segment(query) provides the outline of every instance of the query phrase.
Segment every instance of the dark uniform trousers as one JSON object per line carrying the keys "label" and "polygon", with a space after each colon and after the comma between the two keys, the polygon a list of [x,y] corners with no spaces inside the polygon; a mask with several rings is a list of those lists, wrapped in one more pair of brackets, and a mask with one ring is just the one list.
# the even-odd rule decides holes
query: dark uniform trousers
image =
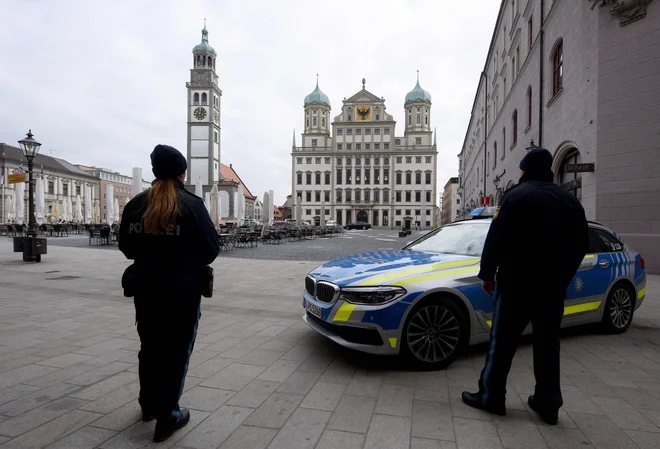
{"label": "dark uniform trousers", "polygon": [[505,402],[506,382],[517,347],[518,339],[529,323],[533,325],[533,357],[536,385],[534,395],[536,404],[542,409],[556,411],[563,405],[563,401],[560,388],[560,327],[563,316],[564,297],[543,297],[536,293],[525,297],[517,295],[503,295],[496,290],[494,297],[494,310],[490,335],[491,339],[485,366],[482,371],[479,383],[480,392],[484,403],[501,404]]}
{"label": "dark uniform trousers", "polygon": [[153,416],[159,421],[177,420],[179,416],[179,400],[183,391],[189,360],[192,353],[201,312],[200,307],[201,297],[189,294],[176,296],[165,294],[159,295],[136,295],[135,300],[137,328],[141,343],[141,348],[138,355],[140,388],[139,402],[144,414]]}

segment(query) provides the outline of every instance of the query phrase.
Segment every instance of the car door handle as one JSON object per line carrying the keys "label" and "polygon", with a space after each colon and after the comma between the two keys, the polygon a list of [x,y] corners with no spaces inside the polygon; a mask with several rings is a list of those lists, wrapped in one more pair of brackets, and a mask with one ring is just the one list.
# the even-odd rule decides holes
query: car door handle
{"label": "car door handle", "polygon": [[602,268],[608,268],[610,266],[610,262],[606,260],[602,260],[597,264]]}

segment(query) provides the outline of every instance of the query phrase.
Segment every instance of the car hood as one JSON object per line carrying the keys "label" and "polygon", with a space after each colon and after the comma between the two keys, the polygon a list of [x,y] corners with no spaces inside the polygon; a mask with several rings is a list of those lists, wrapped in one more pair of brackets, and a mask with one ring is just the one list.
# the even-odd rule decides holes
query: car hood
{"label": "car hood", "polygon": [[340,286],[397,285],[398,281],[414,277],[446,270],[453,270],[475,266],[480,262],[480,258],[471,256],[413,251],[381,251],[354,255],[334,260],[323,265],[309,273],[318,280],[324,280],[335,283]]}

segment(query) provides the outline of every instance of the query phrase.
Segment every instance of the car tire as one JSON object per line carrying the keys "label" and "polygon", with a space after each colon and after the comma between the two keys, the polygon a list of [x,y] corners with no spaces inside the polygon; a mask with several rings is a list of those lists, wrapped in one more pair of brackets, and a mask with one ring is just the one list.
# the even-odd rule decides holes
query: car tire
{"label": "car tire", "polygon": [[364,226],[363,225],[362,230],[366,230],[367,228],[368,227]]}
{"label": "car tire", "polygon": [[[401,341],[402,355],[415,367],[427,370],[436,370],[446,368],[460,355],[469,342],[469,321],[462,309],[454,300],[445,296],[426,299],[417,304],[408,315],[403,328]],[[421,328],[426,324],[426,329]],[[437,351],[434,356],[432,351]],[[433,325],[428,326],[431,321]]]}
{"label": "car tire", "polygon": [[604,332],[611,334],[620,334],[626,331],[632,322],[635,305],[635,295],[632,288],[624,283],[617,283],[612,288],[609,293],[605,304],[601,326]]}

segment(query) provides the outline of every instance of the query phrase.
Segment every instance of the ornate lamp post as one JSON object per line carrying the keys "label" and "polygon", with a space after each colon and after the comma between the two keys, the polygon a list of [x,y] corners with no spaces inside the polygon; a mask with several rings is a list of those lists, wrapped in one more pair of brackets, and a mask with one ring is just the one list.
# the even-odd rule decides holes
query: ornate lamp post
{"label": "ornate lamp post", "polygon": [[18,142],[28,162],[28,212],[29,216],[28,229],[25,237],[16,237],[14,240],[14,252],[23,252],[23,260],[41,262],[41,254],[46,254],[46,239],[41,238],[37,238],[37,232],[35,216],[34,193],[33,160],[38,154],[41,144],[33,138],[33,136],[30,129],[26,138]]}

